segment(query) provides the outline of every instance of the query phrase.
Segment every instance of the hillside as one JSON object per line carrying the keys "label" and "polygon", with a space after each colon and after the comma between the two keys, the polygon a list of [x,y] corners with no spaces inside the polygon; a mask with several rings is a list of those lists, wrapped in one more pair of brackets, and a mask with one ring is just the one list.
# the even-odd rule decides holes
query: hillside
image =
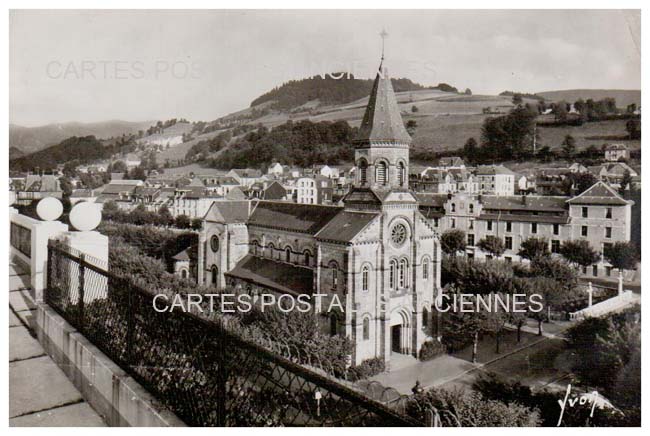
{"label": "hillside", "polygon": [[624,108],[633,103],[640,107],[641,103],[641,90],[623,90],[601,89],[571,89],[569,90],[564,90],[540,92],[535,93],[548,101],[558,101],[563,100],[569,102],[574,102],[579,99],[588,100],[586,99],[600,100],[606,98],[615,98],[619,108]]}
{"label": "hillside", "polygon": [[9,166],[12,171],[24,171],[33,170],[37,167],[43,170],[50,170],[54,168],[59,164],[74,160],[80,163],[85,163],[92,162],[96,160],[108,158],[119,151],[119,147],[115,145],[106,145],[95,137],[91,136],[79,137],[74,136],[64,140],[58,144],[51,146],[39,151],[16,159],[10,160]]}
{"label": "hillside", "polygon": [[9,146],[17,148],[25,154],[33,153],[52,145],[57,144],[63,140],[75,136],[94,136],[101,139],[128,134],[136,133],[140,130],[147,129],[152,123],[151,121],[139,122],[134,122],[118,120],[111,120],[109,121],[90,123],[82,123],[74,122],[59,124],[52,124],[35,127],[26,127],[13,124],[9,125]]}
{"label": "hillside", "polygon": [[18,158],[24,156],[25,154],[23,151],[18,148],[14,146],[9,148],[9,158],[10,160]]}
{"label": "hillside", "polygon": [[[316,106],[337,105],[349,103],[369,95],[374,81],[370,79],[357,79],[352,76],[335,79],[326,74],[325,78],[318,76],[311,77],[306,79],[290,81],[264,94],[252,101],[250,108],[269,102],[267,109],[286,110],[293,110],[305,105],[314,106],[313,102],[317,102]],[[446,91],[457,92],[455,88],[445,84],[441,84],[436,87],[428,88],[404,78],[390,79],[396,92],[421,90],[426,89],[438,89]]]}

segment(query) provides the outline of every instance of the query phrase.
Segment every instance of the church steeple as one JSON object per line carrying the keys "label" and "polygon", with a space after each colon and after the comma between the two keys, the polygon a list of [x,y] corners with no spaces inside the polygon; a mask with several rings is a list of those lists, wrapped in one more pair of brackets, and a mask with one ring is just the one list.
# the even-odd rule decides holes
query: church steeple
{"label": "church steeple", "polygon": [[383,43],[386,33],[382,31],[382,57],[365,112],[355,142],[355,162],[357,169],[355,187],[386,191],[408,189],[409,146],[412,140],[405,128],[395,94],[387,70],[384,65],[384,48]]}
{"label": "church steeple", "polygon": [[365,143],[370,146],[372,142],[391,143],[399,144],[408,146],[412,140],[405,128],[403,122],[392,85],[387,70],[383,65],[383,56],[380,68],[376,76],[359,132],[355,142],[361,144]]}

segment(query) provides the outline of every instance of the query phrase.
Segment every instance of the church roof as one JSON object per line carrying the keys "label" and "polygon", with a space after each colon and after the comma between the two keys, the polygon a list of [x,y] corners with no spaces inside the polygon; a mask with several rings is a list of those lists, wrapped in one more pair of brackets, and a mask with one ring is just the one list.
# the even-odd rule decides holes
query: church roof
{"label": "church roof", "polygon": [[568,204],[603,205],[625,205],[629,203],[624,199],[613,189],[602,181],[599,181],[581,194],[567,201]]}
{"label": "church roof", "polygon": [[230,271],[224,275],[241,279],[254,284],[275,290],[282,293],[297,294],[313,294],[313,285],[314,273],[312,269],[293,265],[269,259],[247,255]]}
{"label": "church roof", "polygon": [[327,224],[316,235],[316,239],[348,243],[371,222],[380,214],[376,213],[371,213],[352,211],[341,211]]}
{"label": "church roof", "polygon": [[205,221],[228,223],[226,224],[235,223],[245,223],[248,219],[251,210],[253,206],[251,206],[250,201],[214,201],[210,207],[205,217]]}
{"label": "church roof", "polygon": [[363,119],[359,129],[359,133],[355,142],[389,141],[409,144],[411,139],[404,126],[403,122],[391,82],[386,69],[380,65],[379,71],[375,79]]}
{"label": "church roof", "polygon": [[249,222],[250,225],[287,230],[314,235],[319,231],[337,215],[343,209],[339,207],[310,204],[300,204],[283,202],[261,201],[255,208],[250,217]]}

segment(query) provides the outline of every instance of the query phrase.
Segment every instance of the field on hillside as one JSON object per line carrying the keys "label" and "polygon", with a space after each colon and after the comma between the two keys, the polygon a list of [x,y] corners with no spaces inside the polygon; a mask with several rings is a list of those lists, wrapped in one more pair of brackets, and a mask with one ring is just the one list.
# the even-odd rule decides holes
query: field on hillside
{"label": "field on hillside", "polygon": [[157,161],[163,165],[168,158],[171,163],[179,160],[184,159],[186,154],[193,145],[202,140],[211,139],[216,136],[224,130],[218,130],[197,136],[195,139],[172,147],[163,151],[157,155]]}
{"label": "field on hillside", "polygon": [[625,137],[627,133],[625,128],[626,120],[612,120],[610,121],[605,121],[585,123],[581,126],[545,127],[540,127],[539,131],[541,144],[556,148],[560,147],[565,136],[569,134],[576,139],[576,146],[578,150],[586,148],[592,144],[598,147],[606,143],[622,143],[627,145],[631,150],[640,149],[640,140],[605,139],[604,137],[613,136]]}

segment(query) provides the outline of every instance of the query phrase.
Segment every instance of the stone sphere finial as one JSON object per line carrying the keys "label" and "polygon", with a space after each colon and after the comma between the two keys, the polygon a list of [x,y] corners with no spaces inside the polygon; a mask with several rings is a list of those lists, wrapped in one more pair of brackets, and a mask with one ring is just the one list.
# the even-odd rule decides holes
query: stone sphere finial
{"label": "stone sphere finial", "polygon": [[101,205],[87,202],[82,202],[75,205],[70,212],[69,219],[73,227],[79,231],[92,231],[100,224],[102,216],[101,211]]}
{"label": "stone sphere finial", "polygon": [[57,219],[62,215],[63,211],[63,206],[60,200],[56,198],[52,197],[47,197],[42,199],[38,202],[36,210],[37,214],[41,220],[46,221],[53,221]]}

